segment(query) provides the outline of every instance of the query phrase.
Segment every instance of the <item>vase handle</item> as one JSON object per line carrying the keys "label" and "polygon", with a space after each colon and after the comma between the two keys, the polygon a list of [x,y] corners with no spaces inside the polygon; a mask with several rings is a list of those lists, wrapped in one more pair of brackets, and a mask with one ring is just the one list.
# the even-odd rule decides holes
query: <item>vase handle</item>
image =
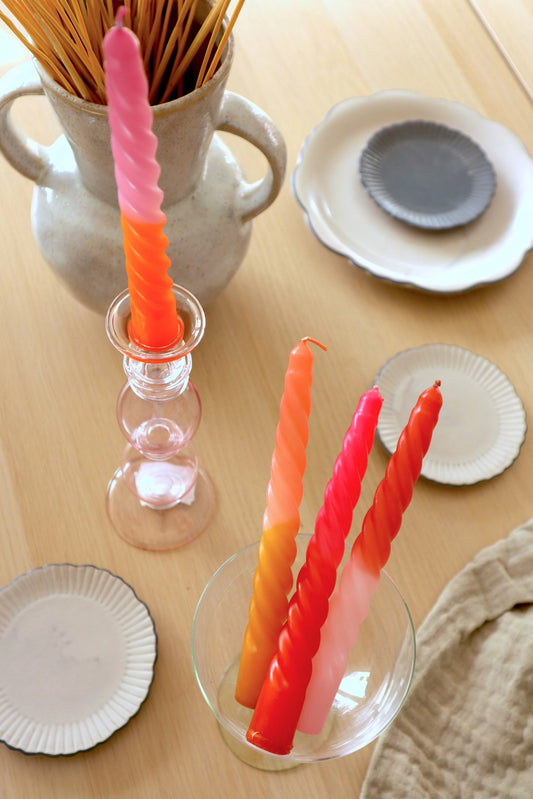
{"label": "vase handle", "polygon": [[38,181],[43,172],[48,166],[47,148],[27,136],[13,121],[10,115],[11,105],[17,98],[29,95],[40,95],[44,93],[39,77],[32,62],[24,62],[8,71],[0,80],[0,150],[11,165],[24,176],[34,181]]}
{"label": "vase handle", "polygon": [[229,91],[225,91],[217,129],[240,136],[259,149],[265,155],[269,167],[266,176],[253,183],[243,183],[241,217],[243,223],[249,221],[270,206],[280,192],[284,179],[287,159],[286,146],[281,134],[273,122],[258,106],[239,95]]}

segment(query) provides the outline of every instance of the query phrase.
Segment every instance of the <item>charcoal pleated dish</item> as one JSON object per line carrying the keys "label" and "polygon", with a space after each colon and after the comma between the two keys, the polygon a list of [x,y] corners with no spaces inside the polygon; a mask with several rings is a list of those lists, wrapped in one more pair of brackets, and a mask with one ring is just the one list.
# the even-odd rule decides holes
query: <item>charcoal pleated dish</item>
{"label": "charcoal pleated dish", "polygon": [[374,379],[384,399],[377,430],[380,441],[389,453],[394,452],[399,437],[420,394],[437,380],[441,381],[443,404],[428,452],[424,459],[421,474],[429,480],[452,485],[468,485],[494,477],[509,467],[517,458],[526,433],[526,417],[523,404],[507,377],[496,365],[485,358],[470,351],[453,345],[431,344],[400,352],[385,363]]}
{"label": "charcoal pleated dish", "polygon": [[148,609],[126,582],[109,572],[91,565],[53,564],[34,569],[20,576],[0,591],[0,742],[29,754],[70,755],[91,748],[107,739],[135,715],[148,695],[153,679],[157,648],[155,626]]}
{"label": "charcoal pleated dish", "polygon": [[371,137],[361,155],[359,166],[362,183],[375,202],[387,213],[411,225],[427,229],[442,230],[464,225],[479,217],[488,207],[495,192],[496,178],[492,165],[480,146],[463,133],[444,125],[425,120],[412,120],[398,124],[390,125],[379,130]]}

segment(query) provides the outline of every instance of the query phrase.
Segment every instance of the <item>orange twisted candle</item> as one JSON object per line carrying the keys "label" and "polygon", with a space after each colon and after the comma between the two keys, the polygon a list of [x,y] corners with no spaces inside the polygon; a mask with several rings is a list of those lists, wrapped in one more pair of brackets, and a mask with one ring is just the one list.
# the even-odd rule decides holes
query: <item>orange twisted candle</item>
{"label": "orange twisted candle", "polygon": [[247,707],[254,707],[270,661],[276,649],[279,632],[286,617],[289,592],[292,586],[292,567],[296,554],[295,538],[300,528],[299,506],[303,495],[302,481],[306,463],[306,448],[308,437],[308,418],[310,414],[313,354],[308,342],[324,346],[312,339],[305,338],[291,351],[280,406],[280,413],[275,438],[275,447],[271,463],[271,475],[267,491],[267,502],[263,520],[263,532],[259,548],[258,565],[253,580],[253,594],[249,608],[249,620],[244,636],[235,695],[238,702]]}
{"label": "orange twisted candle", "polygon": [[183,324],[176,312],[176,304],[172,289],[172,280],[168,274],[170,260],[167,255],[168,239],[163,231],[165,220],[158,224],[139,221],[121,214],[122,232],[132,316],[129,331],[130,338],[141,347],[152,349],[166,349],[183,337]]}

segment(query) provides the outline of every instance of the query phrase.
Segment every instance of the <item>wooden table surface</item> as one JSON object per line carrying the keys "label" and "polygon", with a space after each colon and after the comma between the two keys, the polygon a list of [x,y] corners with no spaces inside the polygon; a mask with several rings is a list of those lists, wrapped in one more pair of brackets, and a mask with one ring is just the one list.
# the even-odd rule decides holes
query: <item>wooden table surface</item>
{"label": "wooden table surface", "polygon": [[529,54],[529,46],[531,33],[533,29],[533,7],[528,0],[515,0],[505,8],[498,0],[468,0],[489,33],[504,58],[529,97],[533,102],[533,68]]}
{"label": "wooden table surface", "polygon": [[[530,414],[533,394],[533,256],[505,281],[454,295],[433,295],[380,281],[323,247],[312,234],[291,191],[290,180],[303,139],[335,103],[396,87],[461,102],[509,128],[533,151],[533,111],[525,89],[503,53],[504,49],[531,89],[533,82],[527,62],[523,24],[533,33],[533,20],[525,2],[508,4],[462,0],[272,0],[247,0],[236,27],[237,54],[228,87],[254,101],[272,117],[286,138],[289,172],[276,203],[255,221],[250,249],[234,280],[207,311],[207,333],[193,356],[193,378],[203,402],[203,418],[196,441],[203,462],[217,490],[217,512],[207,531],[191,545],[169,553],[148,553],[126,545],[113,532],[103,507],[107,481],[119,463],[124,443],[115,420],[115,399],[124,380],[121,359],[106,338],[103,319],[74,300],[43,261],[30,229],[31,184],[0,158],[0,232],[2,245],[0,450],[1,586],[29,569],[51,562],[92,563],[122,576],[150,607],[160,640],[153,688],[139,715],[102,745],[72,757],[29,756],[0,746],[1,799],[82,799],[288,797],[352,799],[358,796],[373,746],[345,758],[271,775],[245,766],[228,751],[196,684],[190,654],[191,621],[200,593],[216,567],[242,546],[259,538],[283,379],[289,351],[302,336],[310,335],[329,345],[327,354],[316,350],[309,448],[302,513],[303,528],[311,531],[335,459],[359,397],[384,362],[400,350],[436,341],[458,345],[490,358],[506,373]],[[479,551],[533,515],[533,443],[527,437],[517,461],[499,477],[468,487],[452,487],[420,480],[387,569],[399,584],[418,627],[449,580]],[[60,131],[44,98],[17,101],[15,113],[27,132],[48,144]],[[378,443],[372,451],[355,525],[368,507],[388,459]],[[1,38],[2,72],[24,55]],[[242,158],[251,176],[264,167],[242,146]]]}

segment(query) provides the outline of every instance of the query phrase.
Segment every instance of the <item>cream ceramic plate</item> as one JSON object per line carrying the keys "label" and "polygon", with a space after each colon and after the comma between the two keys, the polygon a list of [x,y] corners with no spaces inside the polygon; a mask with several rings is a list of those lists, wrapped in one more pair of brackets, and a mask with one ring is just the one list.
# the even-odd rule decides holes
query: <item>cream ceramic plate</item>
{"label": "cream ceramic plate", "polygon": [[[509,130],[461,104],[405,91],[386,91],[367,97],[349,99],[335,106],[310,134],[302,146],[292,180],[293,191],[313,232],[324,245],[374,275],[393,282],[433,292],[452,293],[504,279],[519,267],[526,253],[533,245],[533,162],[521,141]],[[468,136],[482,148],[494,169],[497,186],[490,205],[481,216],[463,227],[437,232],[418,229],[392,217],[376,205],[365,189],[359,177],[359,162],[362,151],[374,133],[384,127],[408,120],[428,120],[454,128]]]}
{"label": "cream ceramic plate", "polygon": [[483,357],[456,346],[436,344],[403,351],[392,358],[382,367],[375,379],[384,399],[378,426],[378,436],[385,448],[392,453],[419,394],[440,379],[443,405],[429,450],[423,462],[422,476],[445,484],[464,485],[471,484],[494,477],[510,466],[517,457],[526,433],[526,419],[523,405],[510,382],[498,367]]}
{"label": "cream ceramic plate", "polygon": [[152,683],[157,646],[154,624],[147,608],[124,581],[107,571],[91,566],[60,564],[35,569],[19,577],[0,591],[0,740],[9,746],[26,752],[50,755],[69,755],[92,747],[108,738],[131,719],[146,698]]}

